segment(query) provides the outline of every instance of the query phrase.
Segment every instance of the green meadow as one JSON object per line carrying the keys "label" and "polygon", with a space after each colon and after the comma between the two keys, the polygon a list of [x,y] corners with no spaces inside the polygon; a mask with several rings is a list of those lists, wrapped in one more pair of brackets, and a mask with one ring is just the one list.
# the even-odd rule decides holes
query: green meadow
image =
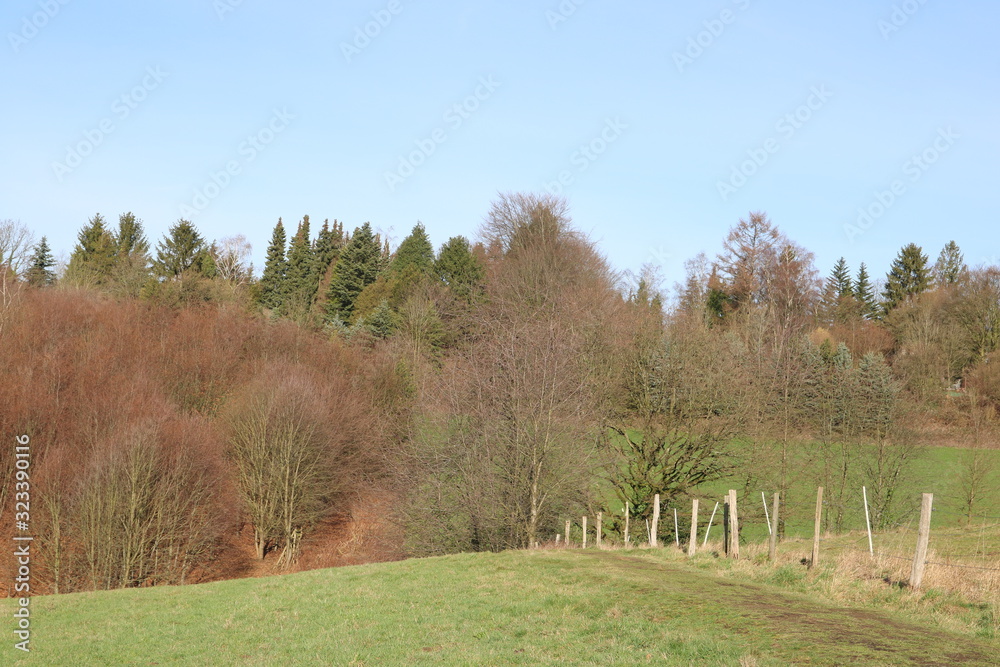
{"label": "green meadow", "polygon": [[[32,600],[31,654],[14,651],[10,637],[3,652],[5,664],[74,665],[158,664],[283,665],[528,665],[573,664],[630,665],[845,665],[994,665],[998,643],[948,629],[930,620],[883,608],[843,606],[800,584],[803,575],[776,568],[761,581],[736,578],[722,570],[729,565],[707,553],[688,563],[674,551],[555,549],[487,554],[470,554],[313,571],[270,578],[233,580],[201,585],[47,596]],[[2,601],[3,615],[9,619],[13,600]]]}

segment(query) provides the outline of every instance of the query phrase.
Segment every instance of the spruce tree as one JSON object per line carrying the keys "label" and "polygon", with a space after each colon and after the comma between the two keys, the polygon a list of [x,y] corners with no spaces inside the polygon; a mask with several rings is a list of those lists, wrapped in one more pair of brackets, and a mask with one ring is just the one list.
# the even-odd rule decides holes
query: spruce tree
{"label": "spruce tree", "polygon": [[118,230],[114,237],[116,248],[118,259],[132,255],[147,256],[149,252],[149,244],[146,238],[142,223],[132,212],[120,214]]}
{"label": "spruce tree", "polygon": [[356,229],[350,240],[340,253],[328,291],[327,317],[330,322],[338,317],[346,322],[352,316],[355,301],[363,289],[376,280],[383,263],[382,249],[378,240],[372,232],[368,222]]}
{"label": "spruce tree", "polygon": [[930,285],[930,274],[927,264],[929,259],[916,244],[910,243],[902,248],[894,261],[887,276],[887,280],[883,294],[883,306],[886,314],[908,299],[925,291]]}
{"label": "spruce tree", "polygon": [[307,214],[300,223],[294,236],[289,244],[288,259],[288,266],[286,274],[285,300],[282,310],[283,314],[299,320],[307,315],[315,294],[316,286],[314,282],[315,268],[314,250],[310,240],[310,222]]}
{"label": "spruce tree", "polygon": [[964,256],[956,243],[953,239],[947,243],[942,250],[933,268],[933,279],[936,287],[945,287],[957,283],[968,270],[967,266],[964,262]]}
{"label": "spruce tree", "polygon": [[851,296],[853,291],[851,281],[850,272],[844,257],[841,257],[835,265],[831,274],[830,279],[834,286],[838,297]]}
{"label": "spruce tree", "polygon": [[193,267],[201,273],[211,272],[206,264],[205,256],[209,255],[203,239],[190,221],[179,219],[169,230],[157,247],[157,256],[153,263],[154,272],[160,277],[167,279],[175,279],[180,277],[187,271]]}
{"label": "spruce tree", "polygon": [[98,212],[78,234],[78,241],[72,252],[67,270],[67,276],[71,282],[98,286],[110,282],[115,264],[116,246],[113,236],[107,228],[103,217]]}
{"label": "spruce tree", "polygon": [[146,238],[142,223],[133,213],[129,212],[120,215],[118,229],[114,235],[115,253],[115,285],[118,293],[130,296],[138,296],[150,276],[150,267],[149,244]]}
{"label": "spruce tree", "polygon": [[410,268],[421,274],[431,272],[434,262],[434,251],[423,225],[418,222],[409,235],[402,242],[397,250],[389,269],[395,273],[403,273]]}
{"label": "spruce tree", "polygon": [[849,270],[845,258],[841,257],[835,265],[829,277],[825,280],[817,314],[820,323],[826,326],[849,320],[853,304],[853,292]]}
{"label": "spruce tree", "polygon": [[364,325],[373,336],[379,339],[384,339],[388,337],[393,333],[397,326],[397,317],[386,301],[382,301],[376,309],[365,318]]}
{"label": "spruce tree", "polygon": [[263,307],[275,310],[280,308],[284,300],[287,265],[285,254],[286,234],[280,217],[272,233],[272,238],[267,250],[264,268],[260,283],[260,303]]}
{"label": "spruce tree", "polygon": [[871,282],[865,263],[861,263],[856,281],[855,280],[853,291],[855,299],[861,304],[862,310],[862,315],[867,319],[873,319],[878,316],[879,311],[875,295],[874,287]]}
{"label": "spruce tree", "polygon": [[471,251],[469,242],[465,237],[457,236],[449,239],[441,248],[434,266],[435,273],[446,284],[462,299],[469,300],[478,292],[484,276],[484,269],[480,261]]}
{"label": "spruce tree", "polygon": [[328,220],[325,220],[317,236],[314,248],[314,278],[317,285],[321,282],[336,259],[343,242],[342,227],[339,227],[336,219],[331,227]]}
{"label": "spruce tree", "polygon": [[39,242],[35,247],[32,255],[29,261],[29,267],[26,273],[26,278],[28,283],[33,286],[39,287],[52,285],[55,281],[55,274],[52,269],[55,265],[55,261],[51,253],[51,250],[47,242],[47,238],[43,236]]}

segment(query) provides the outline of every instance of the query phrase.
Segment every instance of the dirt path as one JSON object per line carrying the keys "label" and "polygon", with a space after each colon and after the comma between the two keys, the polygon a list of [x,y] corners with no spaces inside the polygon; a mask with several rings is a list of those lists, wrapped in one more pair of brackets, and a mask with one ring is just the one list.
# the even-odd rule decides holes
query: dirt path
{"label": "dirt path", "polygon": [[647,586],[653,586],[663,614],[659,620],[667,622],[674,616],[693,613],[709,615],[722,632],[747,640],[749,646],[764,647],[762,658],[783,661],[793,664],[897,664],[927,666],[980,665],[1000,665],[1000,643],[971,638],[902,619],[897,616],[879,611],[842,607],[824,603],[806,595],[748,582],[737,582],[669,563],[660,563],[615,552],[591,552],[593,556],[607,561],[603,574],[616,572],[621,584],[631,581],[640,585],[643,593],[650,592]]}

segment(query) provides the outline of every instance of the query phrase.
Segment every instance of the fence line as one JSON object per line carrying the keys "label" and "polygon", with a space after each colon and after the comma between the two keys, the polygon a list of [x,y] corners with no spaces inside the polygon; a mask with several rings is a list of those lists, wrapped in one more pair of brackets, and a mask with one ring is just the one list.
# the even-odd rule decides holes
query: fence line
{"label": "fence line", "polygon": [[[934,507],[932,494],[925,494],[917,534],[917,555],[908,557],[878,552],[877,557],[912,563],[910,584],[914,588],[919,588],[925,565],[991,572],[1000,572],[1000,568],[945,562],[952,559],[980,558],[980,555],[936,555],[946,561],[926,559],[926,552],[931,531],[929,526],[932,512],[976,520],[1000,520],[998,516],[974,514],[970,517],[967,513]],[[738,558],[741,525],[736,514],[736,491],[730,490],[715,506],[705,530],[703,549],[707,544],[711,528],[719,505],[724,505],[723,531],[723,548],[730,557]],[[867,525],[867,501],[865,507],[867,533],[843,546],[834,547],[838,551],[863,553],[875,558],[876,552],[871,529]],[[809,560],[810,568],[818,561],[821,516],[825,508],[829,512],[830,506],[823,502],[822,489],[817,493],[812,556]],[[769,533],[768,542],[776,541],[778,534],[778,507],[779,495],[775,494],[775,510],[772,517],[768,513],[766,498],[762,492],[762,503]],[[654,531],[659,522],[659,493],[654,497],[652,526],[647,520],[647,544],[654,547],[659,545],[658,534]],[[974,535],[976,527],[952,528],[932,531],[936,539]],[[697,541],[697,500],[695,500],[687,548],[689,555],[693,555],[692,540]],[[674,537],[675,547],[681,548],[678,512],[675,506]],[[911,515],[908,520],[889,525],[897,530],[906,524],[905,533],[910,533],[915,516]],[[625,520],[625,545],[628,546],[628,526],[631,513],[626,503]],[[585,516],[582,521],[583,533],[581,543],[584,548],[587,544],[587,520]],[[566,521],[564,545],[569,546],[570,521]],[[881,530],[875,537],[880,543],[887,532]],[[858,549],[857,544],[867,542],[868,549]],[[596,542],[599,548],[603,535],[598,534]],[[603,526],[599,519],[598,524],[601,534]],[[984,546],[983,559],[987,557]],[[867,496],[865,488],[862,495]]]}

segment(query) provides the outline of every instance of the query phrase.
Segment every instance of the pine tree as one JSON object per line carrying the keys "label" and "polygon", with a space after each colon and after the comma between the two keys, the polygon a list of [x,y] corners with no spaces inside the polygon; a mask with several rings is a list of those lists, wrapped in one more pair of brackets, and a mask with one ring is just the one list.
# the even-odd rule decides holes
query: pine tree
{"label": "pine tree", "polygon": [[831,274],[830,279],[834,286],[838,297],[852,296],[852,287],[849,268],[844,257],[841,257],[835,265]]}
{"label": "pine tree", "polygon": [[279,309],[284,301],[287,264],[285,254],[286,234],[280,217],[273,231],[272,238],[267,250],[264,268],[260,283],[260,303],[263,307],[275,310]]}
{"label": "pine tree", "polygon": [[933,279],[935,286],[943,287],[955,284],[967,273],[968,268],[964,261],[964,256],[956,243],[953,239],[947,243],[942,250],[932,270]]}
{"label": "pine tree", "polygon": [[397,327],[397,317],[386,301],[382,301],[379,305],[365,320],[364,325],[373,336],[380,339],[384,339],[390,336],[394,332]]}
{"label": "pine tree", "polygon": [[853,293],[856,300],[861,304],[862,310],[862,315],[867,319],[873,319],[878,316],[879,311],[875,296],[874,287],[871,283],[865,263],[861,263],[857,278],[854,284]]}
{"label": "pine tree", "polygon": [[336,316],[345,321],[352,315],[355,301],[363,289],[376,280],[383,263],[383,254],[379,241],[372,232],[368,222],[356,229],[350,240],[340,253],[328,292],[327,317],[331,322]]}
{"label": "pine tree", "polygon": [[129,296],[138,296],[141,292],[143,285],[149,280],[150,270],[149,244],[146,238],[142,223],[133,213],[129,212],[120,215],[118,229],[114,235],[115,253],[115,290],[121,294]]}
{"label": "pine tree", "polygon": [[434,251],[423,225],[418,222],[409,235],[402,242],[397,250],[390,266],[390,270],[396,273],[402,273],[411,268],[422,274],[432,271],[434,260]]}
{"label": "pine tree", "polygon": [[313,280],[315,268],[315,261],[313,249],[310,240],[310,222],[307,214],[299,224],[295,235],[289,245],[285,285],[285,297],[282,312],[287,315],[296,319],[300,319],[306,315],[314,297],[315,287]]}
{"label": "pine tree", "polygon": [[71,254],[67,275],[70,282],[100,286],[110,281],[115,264],[116,246],[113,236],[107,228],[103,217],[98,212],[78,234],[78,242]]}
{"label": "pine tree", "polygon": [[440,279],[451,288],[458,297],[470,301],[479,290],[484,276],[484,269],[480,261],[471,251],[469,242],[465,237],[457,236],[449,239],[441,248],[434,266],[435,272]]}
{"label": "pine tree", "polygon": [[927,264],[928,258],[916,244],[910,243],[901,249],[891,267],[883,294],[883,306],[886,314],[908,299],[925,291],[930,285],[930,274]]}
{"label": "pine tree", "polygon": [[33,286],[39,287],[52,285],[55,281],[55,274],[52,268],[56,265],[46,238],[44,235],[35,247],[32,255],[29,261],[29,267],[26,273],[26,278],[28,283]]}
{"label": "pine tree", "polygon": [[149,244],[146,238],[142,223],[132,212],[120,214],[118,231],[114,237],[116,248],[116,253],[119,258],[127,257],[133,255],[146,256],[149,252]]}
{"label": "pine tree", "polygon": [[206,256],[210,257],[203,239],[190,221],[180,219],[169,230],[157,247],[157,256],[153,263],[154,272],[160,277],[167,279],[176,279],[181,277],[185,272],[194,267],[196,271],[205,275],[211,272],[206,263]]}
{"label": "pine tree", "polygon": [[321,282],[336,259],[339,252],[344,243],[343,239],[342,226],[335,220],[331,228],[328,220],[325,220],[317,237],[314,248],[314,274],[317,285]]}
{"label": "pine tree", "polygon": [[841,257],[835,265],[830,275],[825,282],[818,313],[823,324],[844,324],[856,320],[861,314],[859,304],[855,297],[849,269],[845,259]]}

